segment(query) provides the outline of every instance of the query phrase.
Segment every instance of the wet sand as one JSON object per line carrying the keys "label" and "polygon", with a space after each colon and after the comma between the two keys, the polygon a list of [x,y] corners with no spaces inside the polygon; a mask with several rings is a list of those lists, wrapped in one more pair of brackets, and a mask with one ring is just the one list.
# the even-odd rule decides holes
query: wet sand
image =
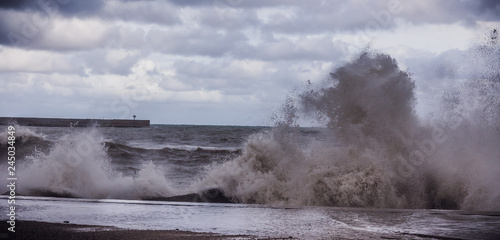
{"label": "wet sand", "polygon": [[243,235],[223,235],[211,233],[203,233],[173,230],[134,230],[103,226],[78,225],[69,223],[51,223],[31,221],[16,221],[15,233],[7,231],[8,225],[5,220],[0,222],[0,239],[25,239],[29,240],[36,239],[43,240],[47,239],[58,240],[88,240],[92,239],[127,240],[141,240],[146,239],[150,240],[157,239],[202,240],[209,240],[222,239],[226,240],[233,239],[243,240],[250,239],[284,239],[282,238],[275,238],[259,237]]}

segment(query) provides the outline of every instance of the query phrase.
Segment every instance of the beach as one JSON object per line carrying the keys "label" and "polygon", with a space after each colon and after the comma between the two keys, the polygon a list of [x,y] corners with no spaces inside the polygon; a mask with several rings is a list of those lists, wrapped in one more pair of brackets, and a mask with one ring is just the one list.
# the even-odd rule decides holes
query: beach
{"label": "beach", "polygon": [[[302,239],[306,240],[321,239],[474,239],[499,239],[500,216],[499,212],[485,212],[454,210],[394,209],[319,207],[309,206],[298,207],[252,204],[146,201],[140,200],[88,199],[19,196],[16,198],[15,225],[15,233],[9,233],[6,217],[1,218],[0,233],[13,239]],[[7,196],[1,195],[0,202],[7,202]],[[0,212],[8,212],[4,205],[0,205]]]}
{"label": "beach", "polygon": [[250,236],[240,235],[224,235],[212,233],[206,233],[185,231],[173,230],[135,230],[120,228],[109,226],[85,225],[66,223],[52,223],[33,221],[17,221],[16,229],[16,233],[6,233],[5,230],[8,227],[6,221],[2,221],[0,224],[2,231],[0,234],[0,239],[4,238],[11,239],[53,239],[76,240],[99,239],[141,240],[146,239],[169,239],[190,240],[235,239],[278,239],[276,238],[258,238]]}

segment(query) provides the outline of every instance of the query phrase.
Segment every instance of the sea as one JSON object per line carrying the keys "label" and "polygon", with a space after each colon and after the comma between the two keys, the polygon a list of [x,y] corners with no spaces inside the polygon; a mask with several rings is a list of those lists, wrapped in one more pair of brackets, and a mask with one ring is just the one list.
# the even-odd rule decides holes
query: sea
{"label": "sea", "polygon": [[[243,200],[233,203],[190,202],[143,200],[201,192],[214,187],[223,188],[210,179],[227,164],[234,162],[252,150],[251,141],[262,141],[281,129],[265,127],[227,126],[153,125],[148,128],[105,128],[37,127],[15,126],[17,139],[16,146],[16,219],[61,223],[65,221],[77,224],[112,226],[131,229],[174,229],[225,234],[241,234],[264,237],[269,236],[286,238],[290,236],[302,239],[329,239],[336,238],[359,239],[385,238],[410,239],[498,239],[500,235],[500,212],[491,210],[434,209],[420,208],[382,208],[373,206],[313,204],[307,202],[284,201],[280,198],[266,202]],[[320,128],[300,128],[294,130],[286,129],[285,139],[294,134],[300,136],[301,141],[328,141],[328,130]],[[7,221],[9,212],[8,195],[2,195],[0,201],[1,219]],[[7,166],[3,160],[2,165],[3,192],[7,192]],[[283,189],[271,189],[276,182],[271,179],[266,189],[255,189],[255,191],[279,191]],[[242,173],[236,171],[217,176],[223,179]],[[2,159],[7,159],[7,153],[2,150]],[[253,175],[265,174],[256,169]],[[262,181],[261,177],[255,176],[255,181]],[[262,147],[273,147],[269,142]],[[250,157],[259,158],[257,153]],[[254,185],[263,188],[258,182]],[[245,180],[249,176],[240,176]]]}
{"label": "sea", "polygon": [[[484,72],[478,77],[470,76],[442,92],[432,114],[424,116],[414,111],[417,103],[415,83],[410,74],[399,69],[396,61],[386,54],[365,53],[343,66],[334,70],[325,82],[317,86],[308,86],[287,98],[268,127],[240,126],[153,125],[148,128],[68,127],[44,127],[20,126],[13,122],[10,127],[0,125],[0,177],[3,183],[0,187],[0,221],[12,219],[11,207],[15,207],[15,219],[21,220],[113,226],[132,229],[174,229],[225,234],[242,234],[265,238],[270,237],[316,239],[500,239],[500,82],[496,71]],[[15,163],[7,160],[12,155],[10,137],[15,135]],[[1,229],[2,237],[11,233],[6,229]],[[14,193],[15,205],[9,202]]]}

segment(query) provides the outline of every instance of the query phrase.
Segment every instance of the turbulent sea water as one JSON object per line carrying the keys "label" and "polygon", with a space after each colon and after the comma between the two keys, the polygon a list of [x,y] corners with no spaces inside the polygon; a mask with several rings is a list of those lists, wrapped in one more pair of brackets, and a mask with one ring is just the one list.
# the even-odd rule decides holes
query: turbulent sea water
{"label": "turbulent sea water", "polygon": [[[53,196],[79,198],[106,198],[138,200],[159,197],[167,197],[199,191],[192,186],[202,178],[208,168],[236,157],[241,154],[243,143],[248,136],[264,129],[260,127],[245,127],[154,125],[149,128],[71,128],[29,127],[17,126],[17,146],[19,186],[18,193],[22,195],[35,196]],[[3,151],[1,156],[7,159],[7,152]]]}
{"label": "turbulent sea water", "polygon": [[[16,171],[18,179],[16,190],[20,198],[20,216],[24,219],[59,221],[66,219],[79,223],[105,224],[132,228],[179,229],[262,235],[294,235],[305,239],[326,238],[335,236],[358,238],[386,237],[391,238],[447,238],[494,239],[500,237],[500,97],[500,83],[498,71],[498,49],[491,47],[495,55],[482,54],[481,59],[489,57],[494,64],[487,65],[480,75],[476,70],[463,75],[456,88],[443,91],[433,115],[424,119],[415,112],[415,83],[408,72],[400,70],[395,60],[384,54],[365,53],[331,73],[327,81],[318,86],[310,86],[289,98],[278,115],[274,127],[158,125],[147,128],[51,128],[16,126]],[[189,194],[203,194],[214,188],[233,204],[175,203],[151,201]],[[311,119],[321,128],[303,128],[298,124]],[[5,129],[0,137],[0,145],[7,146],[7,134]],[[7,160],[7,153],[3,146],[0,157]],[[7,171],[2,171],[2,178],[7,180]],[[5,183],[0,189],[4,192],[8,190]],[[4,160],[1,168],[8,169]],[[111,221],[115,217],[124,221]]]}
{"label": "turbulent sea water", "polygon": [[[137,229],[171,229],[265,236],[296,237],[304,239],[321,239],[335,237],[368,239],[381,237],[410,239],[454,237],[468,239],[494,239],[500,236],[500,213],[496,209],[458,210],[378,208],[375,202],[370,206],[358,206],[360,196],[350,193],[370,194],[370,186],[355,182],[372,181],[371,171],[350,167],[343,171],[337,186],[329,186],[342,192],[355,203],[347,208],[331,203],[320,204],[323,199],[336,197],[323,188],[323,195],[317,196],[312,191],[324,182],[336,175],[320,176],[313,175],[333,170],[324,165],[311,170],[307,162],[296,166],[284,165],[280,171],[290,171],[296,179],[280,179],[269,172],[277,171],[278,166],[262,166],[266,153],[277,159],[302,156],[296,151],[306,151],[298,146],[311,150],[311,141],[315,147],[326,142],[334,149],[341,147],[337,139],[331,137],[331,131],[323,128],[301,128],[291,129],[259,127],[154,125],[149,128],[132,129],[110,128],[56,128],[15,126],[18,139],[16,147],[19,160],[16,164],[17,176],[17,219],[56,222],[69,221],[73,223],[112,226]],[[170,202],[143,200],[202,192],[212,188],[218,188],[241,203],[204,203]],[[281,147],[276,141],[277,136],[293,142]],[[7,214],[7,196],[1,196],[0,201],[4,201],[0,209]],[[291,191],[289,199],[283,199],[284,191]],[[244,195],[231,188],[245,188]],[[288,190],[286,184],[295,184],[296,189]],[[307,171],[298,171],[295,167],[306,167]],[[307,152],[313,156],[326,152]],[[5,183],[1,191],[8,191]],[[2,158],[7,158],[6,153],[2,151]],[[299,189],[305,187],[313,189]]]}

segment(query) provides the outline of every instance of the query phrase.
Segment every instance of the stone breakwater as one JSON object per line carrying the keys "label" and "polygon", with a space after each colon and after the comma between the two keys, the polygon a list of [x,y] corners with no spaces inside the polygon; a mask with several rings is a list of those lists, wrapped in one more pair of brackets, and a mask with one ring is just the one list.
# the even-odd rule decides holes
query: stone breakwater
{"label": "stone breakwater", "polygon": [[150,127],[150,120],[143,120],[121,119],[77,119],[55,118],[29,118],[7,117],[0,117],[0,125],[6,125],[15,124],[23,126],[32,126],[55,127],[89,127],[93,126],[104,127]]}

